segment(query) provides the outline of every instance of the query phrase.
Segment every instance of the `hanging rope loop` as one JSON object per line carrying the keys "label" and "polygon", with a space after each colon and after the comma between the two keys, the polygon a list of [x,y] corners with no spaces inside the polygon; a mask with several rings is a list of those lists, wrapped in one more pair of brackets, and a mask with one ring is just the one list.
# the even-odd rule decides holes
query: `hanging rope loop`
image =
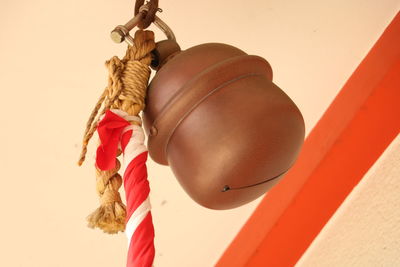
{"label": "hanging rope loop", "polygon": [[[159,0],[149,0],[146,4],[147,6],[148,4],[148,10],[142,19],[138,24],[138,27],[141,29],[145,29],[149,27],[152,22],[154,22],[157,11],[159,10],[158,5]],[[135,15],[136,15],[140,12],[140,8],[145,4],[144,2],[144,0],[136,0],[135,7]]]}

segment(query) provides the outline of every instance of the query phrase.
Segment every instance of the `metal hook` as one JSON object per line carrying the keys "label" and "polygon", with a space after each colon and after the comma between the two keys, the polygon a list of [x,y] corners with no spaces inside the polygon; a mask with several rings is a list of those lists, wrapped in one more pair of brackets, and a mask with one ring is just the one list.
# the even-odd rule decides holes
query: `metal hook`
{"label": "metal hook", "polygon": [[[118,25],[111,33],[111,38],[114,42],[119,43],[126,41],[129,45],[133,45],[133,38],[129,34],[130,30],[136,27],[143,18],[149,9],[148,3],[141,7],[138,14],[130,20],[124,25]],[[157,16],[155,16],[154,24],[166,35],[169,40],[176,40],[175,36],[173,32],[169,26]]]}

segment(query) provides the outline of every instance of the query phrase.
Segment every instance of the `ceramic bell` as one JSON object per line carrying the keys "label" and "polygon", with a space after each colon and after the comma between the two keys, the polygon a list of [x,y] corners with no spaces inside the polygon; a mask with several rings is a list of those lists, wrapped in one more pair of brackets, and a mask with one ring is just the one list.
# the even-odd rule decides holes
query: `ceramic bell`
{"label": "ceramic bell", "polygon": [[184,190],[199,204],[212,209],[227,209],[237,207],[255,199],[270,189],[294,164],[304,140],[304,122],[300,111],[289,97],[277,86],[272,81],[272,69],[266,60],[258,56],[248,55],[239,49],[229,45],[217,43],[203,44],[181,51],[175,41],[165,40],[156,45],[154,67],[158,70],[148,88],[144,118],[144,126],[148,136],[148,147],[151,158],[159,164],[169,165]]}

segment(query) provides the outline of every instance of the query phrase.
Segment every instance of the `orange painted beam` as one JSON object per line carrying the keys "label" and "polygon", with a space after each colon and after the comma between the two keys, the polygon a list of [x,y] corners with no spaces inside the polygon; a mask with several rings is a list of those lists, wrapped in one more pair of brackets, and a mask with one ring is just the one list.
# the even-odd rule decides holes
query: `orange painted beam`
{"label": "orange painted beam", "polygon": [[346,83],[340,92],[307,138],[299,158],[295,165],[281,182],[268,193],[217,263],[216,267],[268,266],[279,267],[292,266],[296,263],[343,201],[400,131],[400,14],[397,15]]}

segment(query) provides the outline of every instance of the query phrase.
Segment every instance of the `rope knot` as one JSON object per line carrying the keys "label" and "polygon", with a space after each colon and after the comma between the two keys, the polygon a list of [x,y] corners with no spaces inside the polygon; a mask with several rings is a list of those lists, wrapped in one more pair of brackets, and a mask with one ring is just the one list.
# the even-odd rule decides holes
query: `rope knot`
{"label": "rope knot", "polygon": [[122,202],[119,192],[115,190],[109,189],[111,188],[106,188],[106,189],[100,200],[101,205],[104,206],[108,205],[109,204],[114,204],[115,202],[120,203],[118,202]]}
{"label": "rope knot", "polygon": [[[150,75],[150,70],[149,66],[152,60],[151,51],[155,49],[154,32],[148,31],[138,30],[135,34],[133,46],[128,46],[125,56],[122,60],[115,56],[108,60],[105,64],[109,72],[108,84],[98,101],[88,120],[83,140],[82,150],[78,164],[81,165],[85,159],[88,144],[97,129],[98,131],[101,143],[97,151],[96,162],[97,190],[100,197],[100,207],[88,216],[89,226],[93,228],[97,227],[108,233],[116,233],[125,229],[125,218],[126,214],[125,207],[117,190],[122,186],[122,179],[118,172],[120,164],[117,158],[118,154],[118,145],[124,128],[132,124],[128,122],[117,125],[99,121],[105,113],[111,109],[118,109],[123,111],[132,116],[137,116],[144,107],[147,86]],[[136,121],[135,124],[141,124]]]}

